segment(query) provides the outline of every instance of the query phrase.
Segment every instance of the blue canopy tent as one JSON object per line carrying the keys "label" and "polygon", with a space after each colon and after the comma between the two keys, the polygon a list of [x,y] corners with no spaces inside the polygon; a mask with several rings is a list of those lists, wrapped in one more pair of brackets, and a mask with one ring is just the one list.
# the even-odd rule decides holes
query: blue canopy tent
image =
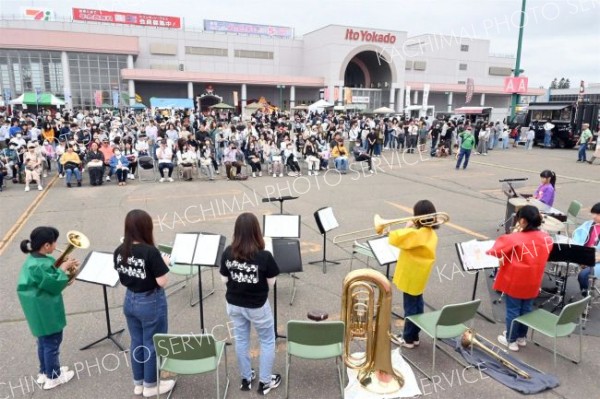
{"label": "blue canopy tent", "polygon": [[154,108],[185,109],[194,109],[194,102],[192,99],[182,98],[161,98],[152,97],[150,100],[150,106]]}

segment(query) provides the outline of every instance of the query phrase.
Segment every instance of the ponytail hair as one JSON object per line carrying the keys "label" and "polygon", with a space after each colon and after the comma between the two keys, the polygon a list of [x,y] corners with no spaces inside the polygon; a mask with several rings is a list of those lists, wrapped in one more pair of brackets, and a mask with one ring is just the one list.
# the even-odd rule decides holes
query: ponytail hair
{"label": "ponytail hair", "polygon": [[542,223],[542,217],[537,207],[530,205],[526,205],[520,209],[517,213],[517,220],[526,219],[527,225],[523,230],[523,232],[534,231],[538,230]]}
{"label": "ponytail hair", "polygon": [[550,178],[550,184],[554,187],[555,187],[556,179],[556,175],[553,171],[549,170],[545,170],[540,173],[540,177],[546,178]]}
{"label": "ponytail hair", "polygon": [[53,227],[41,226],[36,228],[32,231],[30,235],[30,239],[23,240],[20,244],[20,248],[23,253],[39,252],[40,249],[47,243],[52,244],[56,242],[59,236],[59,231]]}

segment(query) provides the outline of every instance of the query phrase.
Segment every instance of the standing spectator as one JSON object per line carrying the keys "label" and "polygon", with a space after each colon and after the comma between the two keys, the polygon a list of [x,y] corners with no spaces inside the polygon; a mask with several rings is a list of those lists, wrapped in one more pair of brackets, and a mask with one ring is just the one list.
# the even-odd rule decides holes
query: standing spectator
{"label": "standing spectator", "polygon": [[555,125],[551,123],[552,122],[549,118],[543,126],[544,132],[545,132],[544,139],[544,147],[549,148],[553,147],[552,146],[552,131],[555,127]]}
{"label": "standing spectator", "polygon": [[482,155],[487,156],[487,148],[491,132],[491,124],[490,124],[480,131],[479,138],[479,142],[477,150],[477,154],[478,153]]}
{"label": "standing spectator", "polygon": [[595,150],[591,158],[588,162],[589,164],[593,164],[593,163],[596,158],[600,158],[600,134],[596,135],[596,145]]}
{"label": "standing spectator", "polygon": [[418,140],[418,127],[415,122],[411,121],[408,126],[408,132],[407,137],[408,143],[407,148],[408,148],[407,152],[410,153],[414,153]]}
{"label": "standing spectator", "polygon": [[533,125],[531,125],[527,133],[526,140],[526,150],[532,150],[535,138],[535,131],[533,127]]}
{"label": "standing spectator", "polygon": [[474,144],[475,140],[471,132],[471,128],[470,125],[467,129],[460,134],[461,141],[461,145],[455,169],[457,170],[460,168],[463,158],[466,159],[463,166],[463,170],[467,168],[469,160]]}
{"label": "standing spectator", "polygon": [[578,158],[577,162],[587,162],[586,156],[586,152],[588,144],[593,138],[593,136],[589,128],[589,124],[585,122],[582,126],[582,131],[579,138],[578,143],[579,145]]}
{"label": "standing spectator", "polygon": [[366,137],[367,146],[366,147],[368,155],[371,157],[374,155],[374,151],[377,139],[377,135],[373,129],[369,129],[368,133]]}

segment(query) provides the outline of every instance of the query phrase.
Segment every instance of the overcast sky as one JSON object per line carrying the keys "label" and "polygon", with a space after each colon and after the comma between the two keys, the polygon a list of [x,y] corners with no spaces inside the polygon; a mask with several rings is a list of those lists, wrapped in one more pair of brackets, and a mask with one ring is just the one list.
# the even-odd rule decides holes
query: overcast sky
{"label": "overcast sky", "polygon": [[[0,0],[0,14],[19,14],[24,6],[45,7],[53,10],[58,17],[65,18],[71,16],[71,7],[91,8],[105,10],[135,12],[183,17],[185,26],[202,28],[204,19],[211,19],[293,27],[297,37],[329,24],[406,31],[409,36],[425,33],[452,34],[491,40],[491,53],[506,54],[516,54],[521,0],[284,0],[265,2],[241,0],[80,0],[76,2],[48,0]],[[569,77],[573,86],[577,86],[580,81],[600,83],[600,0],[527,0],[528,21],[525,28],[521,64],[532,87],[548,86],[554,77]]]}

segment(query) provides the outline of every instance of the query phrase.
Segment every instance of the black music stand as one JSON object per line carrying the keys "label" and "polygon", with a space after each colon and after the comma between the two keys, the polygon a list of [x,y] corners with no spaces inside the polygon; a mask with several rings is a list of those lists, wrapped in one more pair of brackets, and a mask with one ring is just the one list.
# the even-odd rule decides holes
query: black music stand
{"label": "black music stand", "polygon": [[[494,242],[493,240],[485,241],[480,241],[473,240],[455,244],[459,260],[464,271],[470,274],[472,271],[476,271],[473,287],[471,300],[475,300],[477,289],[480,270],[499,268],[499,259],[488,255],[479,254],[480,262],[473,262],[474,257],[470,256],[469,252],[473,252],[474,246],[476,251],[483,252],[492,247]],[[477,312],[482,318],[496,325],[496,321],[478,310]]]}
{"label": "black music stand", "polygon": [[[280,273],[287,273],[289,274],[303,271],[300,247],[300,243],[298,239],[274,238],[272,241],[272,248],[273,256],[280,270]],[[277,328],[277,283],[273,286],[274,304],[274,326],[276,338],[287,338],[287,336],[278,333]],[[293,289],[295,290],[295,285]]]}
{"label": "black music stand", "polygon": [[80,271],[75,280],[101,285],[103,289],[103,294],[106,320],[107,334],[103,337],[79,349],[86,350],[105,340],[111,340],[122,352],[125,349],[115,340],[114,336],[122,333],[124,329],[113,332],[111,328],[110,314],[109,309],[107,293],[107,287],[115,288],[119,282],[119,276],[114,267],[113,253],[92,251],[88,254],[80,267]]}
{"label": "black music stand", "polygon": [[203,291],[202,286],[202,272],[201,267],[219,267],[221,262],[222,255],[225,247],[226,239],[224,236],[216,234],[203,232],[197,233],[180,233],[176,235],[172,250],[172,257],[175,263],[179,263],[198,267],[199,310],[200,318],[201,331],[204,331]]}
{"label": "black music stand", "polygon": [[323,207],[314,212],[314,216],[321,235],[323,236],[323,255],[322,260],[307,262],[312,265],[322,264],[323,272],[326,275],[326,268],[328,263],[330,264],[339,265],[340,262],[326,259],[326,254],[327,232],[328,232],[340,226],[336,219],[333,213],[333,209],[330,207]]}
{"label": "black music stand", "polygon": [[[590,267],[595,266],[595,248],[572,244],[567,243],[567,244],[554,243],[551,251],[549,255],[548,261],[555,262],[566,262],[567,266],[559,288],[560,301],[550,312],[554,312],[558,309],[562,309],[566,304],[566,293],[570,264],[573,263]],[[571,303],[572,297],[569,300]]]}
{"label": "black music stand", "polygon": [[280,214],[283,214],[283,205],[284,201],[293,200],[298,198],[300,197],[288,196],[281,196],[279,197],[273,197],[263,198],[262,201],[263,203],[276,202],[280,202]]}

